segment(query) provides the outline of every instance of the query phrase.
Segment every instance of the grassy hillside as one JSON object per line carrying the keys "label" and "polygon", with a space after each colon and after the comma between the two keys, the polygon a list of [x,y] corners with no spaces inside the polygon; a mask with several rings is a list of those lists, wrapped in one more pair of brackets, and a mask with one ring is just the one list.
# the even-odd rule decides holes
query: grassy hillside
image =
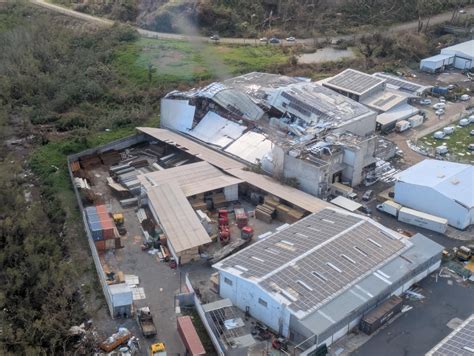
{"label": "grassy hillside", "polygon": [[94,2],[83,0],[53,0],[56,2],[73,7],[80,11],[120,20],[136,22],[139,26],[157,31],[172,32],[179,32],[182,28],[183,23],[191,24],[202,34],[218,33],[227,36],[243,36],[254,37],[272,34],[283,36],[291,34],[300,37],[310,37],[314,34],[349,33],[356,31],[367,30],[377,26],[418,19],[420,17],[427,19],[434,14],[469,4],[471,0],[400,0],[396,1],[388,0],[241,0],[118,0],[103,2]]}

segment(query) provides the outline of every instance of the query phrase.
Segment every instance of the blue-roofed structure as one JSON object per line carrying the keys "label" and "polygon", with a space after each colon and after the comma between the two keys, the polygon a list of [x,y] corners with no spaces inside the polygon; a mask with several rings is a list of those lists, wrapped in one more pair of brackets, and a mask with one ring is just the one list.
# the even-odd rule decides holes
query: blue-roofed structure
{"label": "blue-roofed structure", "polygon": [[410,208],[434,215],[442,217],[447,219],[450,225],[460,229],[464,229],[474,223],[474,166],[470,165],[438,160],[425,160],[402,172],[398,175],[395,187],[395,201]]}

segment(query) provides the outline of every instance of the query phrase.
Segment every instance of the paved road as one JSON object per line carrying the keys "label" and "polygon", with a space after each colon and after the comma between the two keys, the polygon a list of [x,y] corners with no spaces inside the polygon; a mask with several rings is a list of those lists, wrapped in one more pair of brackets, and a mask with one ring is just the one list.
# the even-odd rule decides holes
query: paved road
{"label": "paved road", "polygon": [[[114,21],[107,19],[86,14],[63,7],[49,3],[45,0],[30,0],[31,3],[41,7],[96,24],[102,26],[112,26]],[[151,31],[135,27],[142,37],[182,40],[195,41],[210,41],[206,36],[192,36],[177,34]],[[383,29],[383,31],[392,33],[409,30],[416,29],[418,25],[418,20],[396,25]],[[219,43],[236,44],[257,44],[263,44],[256,39],[234,38],[221,38]],[[430,21],[430,25],[438,24],[450,20],[452,16],[452,11],[433,16]],[[302,39],[297,42],[309,45],[314,44],[315,40],[320,42],[324,41],[327,37],[322,37],[317,39]],[[355,37],[352,35],[342,35],[331,38],[334,40],[345,39],[349,39]],[[467,13],[459,16],[474,15],[474,6],[465,9]],[[281,43],[285,45],[293,45],[296,43],[289,43],[283,40]],[[358,36],[364,35],[360,33]]]}

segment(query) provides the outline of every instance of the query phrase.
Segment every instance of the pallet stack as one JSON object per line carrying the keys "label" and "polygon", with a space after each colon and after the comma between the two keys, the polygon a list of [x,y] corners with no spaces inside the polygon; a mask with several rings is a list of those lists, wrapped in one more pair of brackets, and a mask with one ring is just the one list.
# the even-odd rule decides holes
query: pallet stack
{"label": "pallet stack", "polygon": [[265,204],[260,204],[262,205],[257,205],[255,211],[255,217],[258,219],[263,221],[267,223],[271,223],[274,215],[275,215],[275,208],[269,205]]}
{"label": "pallet stack", "polygon": [[224,193],[214,193],[212,196],[212,198],[214,209],[226,207],[228,204],[228,203],[225,197]]}
{"label": "pallet stack", "polygon": [[279,204],[276,208],[276,216],[278,220],[282,222],[291,224],[294,223],[302,218],[304,214],[304,212],[298,209],[292,208],[284,204]]}
{"label": "pallet stack", "polygon": [[207,204],[204,200],[204,195],[205,194],[201,193],[194,196],[194,197],[189,199],[190,203],[194,210],[200,210],[204,211],[207,210]]}

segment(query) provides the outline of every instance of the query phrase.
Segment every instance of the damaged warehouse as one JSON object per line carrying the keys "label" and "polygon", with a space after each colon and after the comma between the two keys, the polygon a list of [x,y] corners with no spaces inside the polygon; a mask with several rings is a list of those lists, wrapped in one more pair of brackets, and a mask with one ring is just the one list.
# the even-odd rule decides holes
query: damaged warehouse
{"label": "damaged warehouse", "polygon": [[368,108],[319,84],[295,78],[263,73],[250,73],[218,83],[213,83],[206,87],[185,92],[172,91],[162,100],[161,113],[161,126],[187,135],[245,164],[259,167],[269,174],[283,180],[296,179],[299,189],[319,197],[327,198],[333,182],[344,182],[354,186],[361,183],[366,175],[375,167],[375,154],[376,138],[374,134],[376,113]]}

